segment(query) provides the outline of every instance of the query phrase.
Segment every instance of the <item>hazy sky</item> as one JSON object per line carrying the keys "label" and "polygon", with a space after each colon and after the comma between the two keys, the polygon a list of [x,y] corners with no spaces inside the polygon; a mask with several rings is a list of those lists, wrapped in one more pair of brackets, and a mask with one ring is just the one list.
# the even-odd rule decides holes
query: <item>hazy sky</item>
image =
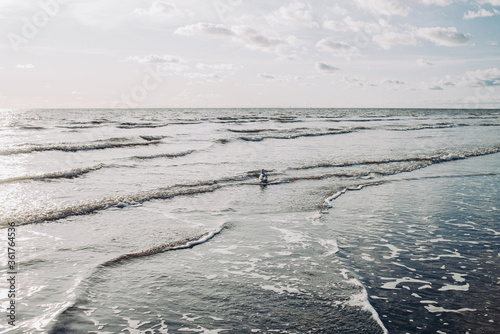
{"label": "hazy sky", "polygon": [[500,0],[352,0],[340,1],[206,0],[162,1],[140,0],[0,0],[0,108],[106,107],[417,107],[500,108]]}

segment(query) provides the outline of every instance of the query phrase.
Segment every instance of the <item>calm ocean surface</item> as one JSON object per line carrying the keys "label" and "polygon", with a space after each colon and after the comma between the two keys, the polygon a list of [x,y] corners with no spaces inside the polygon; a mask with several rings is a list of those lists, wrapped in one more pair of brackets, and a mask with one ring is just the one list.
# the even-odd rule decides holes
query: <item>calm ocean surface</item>
{"label": "calm ocean surface", "polygon": [[[7,289],[1,291],[0,333],[163,333],[499,333],[500,325],[500,110],[338,109],[163,109],[109,110],[40,110],[0,112],[0,230],[7,245],[9,224],[15,225],[15,298],[8,298]],[[4,288],[9,274],[7,247],[2,247],[1,268]],[[15,299],[15,326],[9,325],[8,308]],[[262,168],[268,173],[269,183],[262,186],[257,179]]]}

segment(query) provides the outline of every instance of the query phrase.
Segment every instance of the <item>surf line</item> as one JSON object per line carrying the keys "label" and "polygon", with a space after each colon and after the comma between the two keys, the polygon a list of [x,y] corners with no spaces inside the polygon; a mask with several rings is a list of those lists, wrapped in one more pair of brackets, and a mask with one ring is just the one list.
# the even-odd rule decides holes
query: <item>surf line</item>
{"label": "surf line", "polygon": [[[362,184],[355,186],[346,187],[341,189],[325,199],[326,206],[326,210],[327,209],[333,208],[332,207],[331,203],[339,197],[344,194],[348,191],[356,191],[361,190],[366,187],[369,186],[377,186],[385,183],[388,181],[375,181],[377,182],[373,182]],[[327,211],[323,211],[323,213],[327,213]]]}
{"label": "surf line", "polygon": [[165,252],[185,249],[189,249],[201,244],[205,243],[213,238],[218,234],[224,229],[224,224],[220,228],[185,240],[173,242],[168,244],[155,247],[144,251],[122,255],[114,259],[105,262],[99,265],[100,268],[105,267],[109,267],[121,264],[132,260],[138,258],[154,255]]}

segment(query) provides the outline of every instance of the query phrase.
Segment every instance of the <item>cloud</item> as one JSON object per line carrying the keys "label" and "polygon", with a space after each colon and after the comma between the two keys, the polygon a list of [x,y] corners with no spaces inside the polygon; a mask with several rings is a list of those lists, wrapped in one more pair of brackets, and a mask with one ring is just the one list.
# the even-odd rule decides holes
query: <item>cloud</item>
{"label": "cloud", "polygon": [[295,80],[300,80],[300,78],[298,77],[289,76],[285,75],[275,75],[264,73],[260,73],[256,76],[262,79],[273,81],[288,82]]}
{"label": "cloud", "polygon": [[466,72],[465,76],[462,77],[457,83],[458,86],[480,87],[485,86],[500,86],[500,69],[496,68],[489,68],[491,69],[472,71]]}
{"label": "cloud", "polygon": [[268,74],[263,73],[259,73],[258,76],[260,78],[272,80],[276,79],[276,76]]}
{"label": "cloud", "polygon": [[156,71],[171,71],[180,72],[188,69],[189,67],[185,65],[181,64],[184,60],[178,57],[167,55],[157,55],[151,54],[153,55],[139,56],[130,56],[125,60],[137,62],[139,64],[145,64],[151,66],[156,66]]}
{"label": "cloud", "polygon": [[327,20],[323,22],[322,27],[325,29],[335,31],[346,31],[348,30],[346,26],[343,22],[340,22],[332,20]]}
{"label": "cloud", "polygon": [[252,28],[248,26],[238,26],[232,28],[239,40],[244,41],[245,45],[251,48],[273,49],[279,46],[287,45],[289,43],[283,39],[266,36],[258,32]]}
{"label": "cloud", "polygon": [[159,55],[148,55],[143,57],[139,56],[131,56],[126,59],[128,60],[135,61],[141,64],[155,64],[174,63],[178,63],[182,60],[181,59],[177,57],[166,55],[161,56]]}
{"label": "cloud", "polygon": [[407,6],[403,0],[355,0],[356,4],[361,8],[366,9],[386,15],[392,15],[407,16],[410,11],[410,7]]}
{"label": "cloud", "polygon": [[189,12],[180,10],[173,4],[160,1],[154,1],[151,6],[148,10],[141,8],[136,8],[134,12],[138,14],[156,16],[185,16],[189,14]]}
{"label": "cloud", "polygon": [[216,24],[200,22],[199,23],[178,28],[174,32],[174,34],[190,36],[200,35],[207,34],[205,35],[224,36],[235,36],[235,33],[221,24]]}
{"label": "cloud", "polygon": [[338,42],[333,40],[329,38],[325,38],[323,39],[322,39],[316,43],[316,47],[329,52],[342,55],[342,54],[357,53],[358,49],[355,47],[347,43],[342,41]]}
{"label": "cloud", "polygon": [[201,70],[207,70],[226,71],[230,71],[239,69],[239,67],[235,65],[231,64],[214,64],[210,65],[208,64],[198,63],[195,67]]}
{"label": "cloud", "polygon": [[218,75],[213,73],[205,74],[207,73],[199,73],[193,72],[195,73],[184,73],[183,76],[184,76],[191,79],[211,79],[218,80],[222,78]]}
{"label": "cloud", "polygon": [[347,85],[347,88],[351,88],[370,87],[376,87],[377,85],[373,83],[368,82],[367,80],[363,78],[359,78],[351,77],[344,76],[341,81]]}
{"label": "cloud", "polygon": [[385,80],[381,82],[382,84],[397,85],[403,85],[407,84],[406,82],[398,80],[394,80],[390,79],[392,80]]}
{"label": "cloud", "polygon": [[299,25],[311,27],[317,26],[317,23],[313,21],[312,9],[309,3],[307,6],[303,3],[296,1],[291,3],[287,6],[283,6],[276,10],[271,15],[267,16],[267,20],[271,23],[275,23],[285,25]]}
{"label": "cloud", "polygon": [[35,66],[32,64],[19,64],[15,66],[17,67],[15,68],[24,69],[33,69]]}
{"label": "cloud", "polygon": [[436,90],[443,90],[445,86],[450,87],[487,87],[500,86],[500,69],[496,68],[492,68],[484,70],[468,71],[462,76],[451,76],[449,75],[442,79],[436,82],[432,82],[424,85],[427,89]]}
{"label": "cloud", "polygon": [[380,32],[383,28],[389,26],[385,20],[369,21],[357,21],[353,19],[349,16],[347,16],[341,22],[332,20],[327,20],[323,22],[322,27],[325,29],[335,31],[348,31],[359,32],[361,31],[368,34],[372,34]]}
{"label": "cloud", "polygon": [[442,6],[442,7],[447,6],[453,3],[454,0],[417,0],[417,2],[427,6],[433,5]]}
{"label": "cloud", "polygon": [[417,31],[417,35],[422,38],[426,39],[434,43],[439,46],[446,46],[450,47],[455,46],[460,46],[465,44],[470,40],[470,35],[461,33],[454,27],[444,28],[446,27],[432,27],[430,28],[419,28]]}
{"label": "cloud", "polygon": [[341,70],[338,68],[325,63],[317,62],[315,65],[316,70],[322,73],[329,74],[336,72],[336,71]]}
{"label": "cloud", "polygon": [[500,13],[498,10],[494,9],[491,11],[486,10],[482,8],[477,11],[473,11],[469,10],[468,12],[464,14],[463,18],[466,19],[471,19],[485,17],[490,17],[496,15],[500,15]]}
{"label": "cloud", "polygon": [[[190,36],[203,35],[211,35],[217,37],[230,38],[234,41],[242,43],[246,47],[250,49],[257,49],[268,52],[274,53],[280,56],[284,56],[283,48],[297,46],[298,42],[295,37],[291,36],[285,39],[284,38],[268,36],[263,34],[248,26],[237,26],[227,27],[221,24],[201,23],[181,27],[175,30],[174,34]],[[286,57],[290,57],[289,53]]]}
{"label": "cloud", "polygon": [[413,33],[403,32],[404,33],[392,32],[388,31],[378,35],[373,36],[373,41],[380,46],[383,50],[388,50],[394,45],[416,45],[417,43]]}
{"label": "cloud", "polygon": [[488,4],[492,6],[500,6],[500,0],[480,0],[479,3],[482,4]]}
{"label": "cloud", "polygon": [[434,64],[424,59],[419,59],[416,61],[418,65],[423,67],[426,66],[431,66]]}

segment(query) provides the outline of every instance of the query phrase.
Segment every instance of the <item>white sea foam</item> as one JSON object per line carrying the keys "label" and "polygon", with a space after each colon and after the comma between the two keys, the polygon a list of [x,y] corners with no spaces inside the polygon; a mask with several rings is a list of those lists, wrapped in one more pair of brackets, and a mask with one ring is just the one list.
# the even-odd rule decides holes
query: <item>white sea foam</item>
{"label": "white sea foam", "polygon": [[[397,285],[404,283],[417,283],[429,285],[432,284],[428,281],[407,277],[406,277],[399,279],[395,279],[394,281],[385,283],[380,287],[383,289],[398,289]],[[386,280],[390,280],[393,278],[382,278],[382,279]]]}
{"label": "white sea foam", "polygon": [[380,318],[379,314],[377,312],[370,303],[369,300],[367,291],[359,281],[355,279],[351,279],[350,282],[353,284],[361,287],[360,293],[352,295],[346,305],[352,306],[359,307],[365,311],[369,312],[373,318],[382,330],[384,334],[389,333],[387,329],[384,325]]}
{"label": "white sea foam", "polygon": [[445,313],[443,312],[452,313],[457,313],[470,312],[474,312],[477,310],[475,309],[467,308],[463,308],[456,310],[448,309],[442,308],[444,307],[439,307],[432,305],[428,305],[424,307],[431,313]]}
{"label": "white sea foam", "polygon": [[437,290],[440,291],[448,291],[452,290],[457,291],[468,291],[469,289],[469,284],[467,283],[464,285],[458,285],[446,284],[442,287]]}

